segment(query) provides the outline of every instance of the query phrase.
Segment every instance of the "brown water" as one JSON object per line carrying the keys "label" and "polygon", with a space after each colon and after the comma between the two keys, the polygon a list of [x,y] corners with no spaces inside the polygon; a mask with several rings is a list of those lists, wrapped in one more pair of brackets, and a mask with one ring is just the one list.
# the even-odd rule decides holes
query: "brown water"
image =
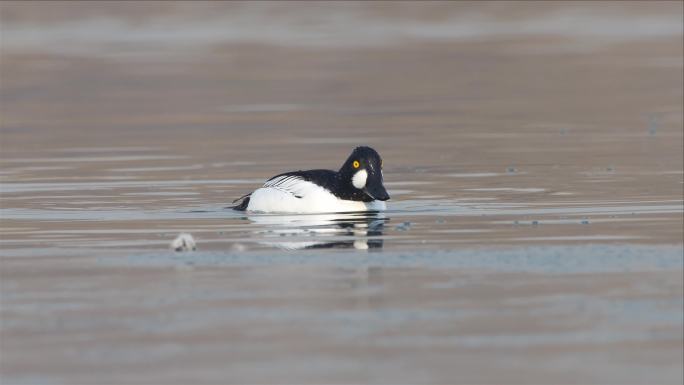
{"label": "brown water", "polygon": [[[32,4],[1,3],[0,255],[1,269],[0,367],[2,383],[388,383],[682,383],[683,350],[683,232],[682,3],[293,4],[255,3]],[[291,169],[337,168],[355,145],[372,145],[384,157],[386,185],[392,198],[387,213],[375,215],[248,216],[224,208],[274,174]],[[193,233],[199,250],[186,253],[170,252],[168,243],[181,232]]]}

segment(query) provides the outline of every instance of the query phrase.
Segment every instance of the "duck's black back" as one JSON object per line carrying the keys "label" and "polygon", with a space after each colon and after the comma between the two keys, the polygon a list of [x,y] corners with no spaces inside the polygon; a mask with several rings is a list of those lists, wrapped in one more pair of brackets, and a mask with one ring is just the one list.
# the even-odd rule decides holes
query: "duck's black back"
{"label": "duck's black back", "polygon": [[362,191],[354,188],[350,181],[346,181],[342,180],[342,175],[338,172],[330,170],[320,169],[304,171],[302,170],[283,173],[272,177],[269,181],[282,177],[289,176],[295,177],[315,184],[324,188],[340,199],[368,202],[374,200]]}

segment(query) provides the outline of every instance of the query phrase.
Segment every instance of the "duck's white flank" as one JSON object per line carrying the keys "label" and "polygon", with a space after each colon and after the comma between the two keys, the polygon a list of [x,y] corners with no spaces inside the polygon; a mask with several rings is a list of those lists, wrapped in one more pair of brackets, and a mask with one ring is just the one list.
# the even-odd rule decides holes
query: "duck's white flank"
{"label": "duck's white flank", "polygon": [[321,213],[367,211],[386,211],[386,204],[382,201],[363,202],[340,199],[324,188],[314,183],[296,177],[286,176],[268,181],[264,186],[254,191],[251,195],[247,210],[257,212],[302,213]]}

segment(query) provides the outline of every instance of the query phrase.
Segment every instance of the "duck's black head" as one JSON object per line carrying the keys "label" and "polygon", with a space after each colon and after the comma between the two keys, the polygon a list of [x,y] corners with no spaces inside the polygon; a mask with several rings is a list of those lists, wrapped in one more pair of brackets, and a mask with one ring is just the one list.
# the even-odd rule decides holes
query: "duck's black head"
{"label": "duck's black head", "polygon": [[361,191],[374,200],[386,201],[390,198],[383,184],[382,164],[382,160],[379,154],[372,148],[365,146],[361,146],[354,149],[350,156],[344,163],[339,171],[344,183],[349,183],[352,188]]}

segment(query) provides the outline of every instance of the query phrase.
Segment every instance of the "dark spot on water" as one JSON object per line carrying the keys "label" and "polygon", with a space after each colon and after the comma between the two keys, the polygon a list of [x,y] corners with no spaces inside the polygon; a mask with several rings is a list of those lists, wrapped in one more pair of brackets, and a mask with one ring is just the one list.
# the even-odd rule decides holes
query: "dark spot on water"
{"label": "dark spot on water", "polygon": [[409,230],[411,226],[411,222],[404,222],[395,226],[395,229],[401,231],[407,231]]}
{"label": "dark spot on water", "polygon": [[656,135],[659,124],[658,117],[656,114],[649,114],[649,126],[648,124],[649,135],[654,136]]}

